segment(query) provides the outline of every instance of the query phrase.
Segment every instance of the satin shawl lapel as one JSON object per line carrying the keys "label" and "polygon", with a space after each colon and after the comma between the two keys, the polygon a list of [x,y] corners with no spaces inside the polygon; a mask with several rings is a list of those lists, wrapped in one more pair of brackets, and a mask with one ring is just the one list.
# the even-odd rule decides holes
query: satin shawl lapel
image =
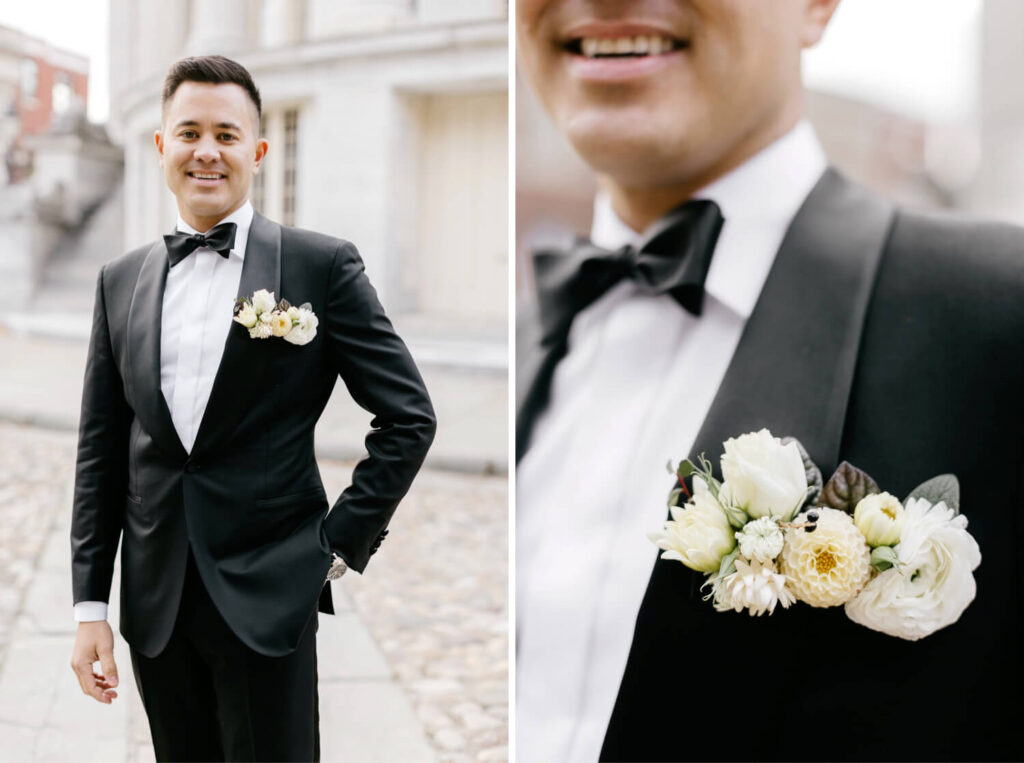
{"label": "satin shawl lapel", "polygon": [[775,435],[797,437],[827,478],[838,464],[845,417],[864,321],[881,255],[895,214],[890,203],[848,182],[833,169],[828,169],[813,189],[789,228],[718,393],[698,435],[691,456],[704,452],[717,467],[725,439],[766,427]]}
{"label": "satin shawl lapel", "polygon": [[[198,430],[192,456],[196,458],[216,447],[232,430],[234,425],[253,404],[262,387],[255,382],[261,378],[270,353],[267,343],[282,340],[270,339],[250,339],[247,329],[233,320],[206,408]],[[281,227],[255,212],[250,228],[237,297],[251,297],[254,292],[261,289],[272,291],[277,299],[281,299]]]}
{"label": "satin shawl lapel", "polygon": [[129,311],[127,333],[128,340],[126,377],[129,398],[139,422],[160,450],[175,459],[184,461],[186,453],[174,427],[169,410],[161,388],[161,327],[163,296],[168,268],[167,250],[162,240],[154,244],[145,258],[137,280]]}

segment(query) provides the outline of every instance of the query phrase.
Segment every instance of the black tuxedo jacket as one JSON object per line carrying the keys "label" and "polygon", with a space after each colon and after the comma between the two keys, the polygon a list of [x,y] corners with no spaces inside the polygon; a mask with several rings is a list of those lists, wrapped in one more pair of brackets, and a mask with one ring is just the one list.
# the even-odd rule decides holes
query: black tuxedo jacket
{"label": "black tuxedo jacket", "polygon": [[[1024,715],[1024,553],[1024,363],[1024,232],[1011,226],[957,222],[901,212],[828,170],[793,220],[691,454],[705,452],[717,468],[724,439],[767,426],[776,436],[797,436],[827,478],[843,459],[865,470],[885,489],[902,498],[918,484],[941,473],[957,473],[962,489],[961,507],[982,552],[975,599],[958,622],[915,643],[887,636],[848,621],[842,608],[816,609],[801,603],[766,617],[716,612],[699,590],[704,577],[675,561],[657,560],[635,626],[633,643],[601,754],[603,760],[1024,760],[1024,742],[1017,726]],[[525,450],[534,418],[545,404],[551,372],[565,347],[544,347],[526,330],[520,347],[518,439]]]}
{"label": "black tuxedo jacket", "polygon": [[[233,322],[191,455],[185,451],[175,431],[160,385],[160,323],[168,260],[163,240],[133,251],[106,265],[99,274],[90,347],[85,374],[71,537],[74,601],[107,601],[119,538],[121,542],[121,633],[136,650],[151,658],[161,651],[170,637],[178,608],[189,546],[209,595],[235,634],[252,649],[272,657],[290,653],[317,606],[332,611],[326,577],[333,549],[361,573],[424,458],[435,431],[434,414],[422,380],[406,348],[384,314],[354,246],[346,241],[278,225],[256,213],[251,224],[238,295],[249,296],[262,287],[296,305],[308,302],[320,321],[315,339],[300,347],[279,339],[251,340],[245,327]],[[314,427],[340,375],[356,402],[374,415],[365,443],[369,455],[355,467],[351,483],[330,510],[314,458]]]}

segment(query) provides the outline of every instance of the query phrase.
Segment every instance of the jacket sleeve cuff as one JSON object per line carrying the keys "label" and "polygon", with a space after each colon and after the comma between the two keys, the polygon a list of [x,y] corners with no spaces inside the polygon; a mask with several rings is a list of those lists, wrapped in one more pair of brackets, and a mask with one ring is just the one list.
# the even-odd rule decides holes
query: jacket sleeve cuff
{"label": "jacket sleeve cuff", "polygon": [[105,602],[93,601],[83,601],[74,604],[74,618],[76,622],[84,622],[103,621],[107,619],[108,609],[108,604]]}

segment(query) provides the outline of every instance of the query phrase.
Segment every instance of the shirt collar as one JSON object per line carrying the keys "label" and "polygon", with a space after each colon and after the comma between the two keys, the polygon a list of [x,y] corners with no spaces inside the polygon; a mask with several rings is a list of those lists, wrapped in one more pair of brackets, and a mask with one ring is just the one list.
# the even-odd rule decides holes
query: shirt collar
{"label": "shirt collar", "polygon": [[[749,318],[786,230],[798,210],[827,167],[827,159],[811,125],[802,120],[789,132],[738,167],[697,192],[693,198],[714,200],[719,207],[725,220],[705,286],[707,292],[744,317]],[[596,245],[611,249],[639,242],[643,236],[618,219],[606,194],[600,194],[595,198],[592,239]]]}
{"label": "shirt collar", "polygon": [[[242,206],[216,223],[235,223],[236,227],[234,244],[231,253],[244,260],[248,237],[254,212],[251,202],[247,200]],[[199,233],[184,220],[179,213],[176,226],[178,232],[190,234]]]}

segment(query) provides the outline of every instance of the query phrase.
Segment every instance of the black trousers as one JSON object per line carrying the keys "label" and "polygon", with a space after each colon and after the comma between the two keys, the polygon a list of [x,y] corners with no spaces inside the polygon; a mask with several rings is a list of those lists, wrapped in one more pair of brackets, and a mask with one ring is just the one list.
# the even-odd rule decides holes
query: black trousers
{"label": "black trousers", "polygon": [[314,612],[296,651],[284,657],[267,657],[251,650],[232,633],[207,594],[190,553],[182,599],[174,630],[166,649],[155,658],[148,658],[131,649],[133,671],[149,721],[157,761],[316,761],[320,760],[316,649],[317,616]]}

